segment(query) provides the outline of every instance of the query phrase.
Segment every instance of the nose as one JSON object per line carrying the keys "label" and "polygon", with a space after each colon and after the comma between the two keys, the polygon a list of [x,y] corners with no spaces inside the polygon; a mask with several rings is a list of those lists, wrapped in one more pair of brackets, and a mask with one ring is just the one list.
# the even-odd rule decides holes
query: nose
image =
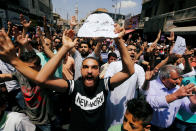
{"label": "nose", "polygon": [[91,74],[92,72],[92,68],[88,68],[88,74]]}

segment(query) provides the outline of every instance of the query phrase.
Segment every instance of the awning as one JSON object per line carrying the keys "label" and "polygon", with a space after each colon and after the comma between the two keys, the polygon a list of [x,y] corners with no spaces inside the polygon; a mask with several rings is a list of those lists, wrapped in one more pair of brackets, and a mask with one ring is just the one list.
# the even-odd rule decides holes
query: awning
{"label": "awning", "polygon": [[136,30],[134,29],[127,29],[129,30],[125,30],[125,34],[131,33],[132,32]]}
{"label": "awning", "polygon": [[169,30],[171,32],[196,32],[196,26],[191,26],[187,27],[176,27]]}

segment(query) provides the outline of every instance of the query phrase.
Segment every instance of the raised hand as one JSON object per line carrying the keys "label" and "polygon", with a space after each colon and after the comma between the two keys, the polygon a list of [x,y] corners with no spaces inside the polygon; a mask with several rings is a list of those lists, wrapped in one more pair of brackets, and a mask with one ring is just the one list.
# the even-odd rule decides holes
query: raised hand
{"label": "raised hand", "polygon": [[8,21],[7,26],[8,24],[8,29],[11,29],[12,25],[12,22],[10,21]]}
{"label": "raised hand", "polygon": [[118,32],[118,38],[122,38],[125,34],[125,29],[118,24],[116,24],[118,23],[114,24],[114,29],[115,27],[114,32],[115,33],[117,34]]}
{"label": "raised hand", "polygon": [[12,28],[12,32],[15,38],[17,38],[18,35],[20,35],[19,30],[17,26],[13,26]]}
{"label": "raised hand", "polygon": [[170,41],[174,41],[174,32],[171,32],[170,35],[171,36],[166,38]]}
{"label": "raised hand", "polygon": [[23,14],[20,14],[20,21],[24,28],[29,28],[31,24],[31,21],[27,22],[27,20],[25,19]]}
{"label": "raised hand", "polygon": [[76,38],[73,42],[73,37],[75,36],[74,31],[70,29],[71,30],[65,30],[63,33],[63,39],[62,37],[63,46],[65,46],[70,49],[71,48],[75,46],[77,40]]}
{"label": "raised hand", "polygon": [[70,22],[70,28],[73,29],[77,24],[76,16],[72,16],[72,18]]}
{"label": "raised hand", "polygon": [[7,34],[10,35],[12,27],[12,23],[9,21],[8,20],[7,27],[8,25],[8,30]]}
{"label": "raised hand", "polygon": [[13,58],[17,57],[16,54],[15,48],[11,40],[3,28],[1,31],[0,29],[0,58],[4,61],[10,63],[11,60],[13,60]]}
{"label": "raised hand", "polygon": [[42,34],[41,28],[38,26],[37,25],[36,32],[36,33],[39,38]]}
{"label": "raised hand", "polygon": [[47,26],[46,17],[47,16],[43,16],[43,26]]}
{"label": "raised hand", "polygon": [[116,22],[114,25],[115,30],[114,28],[114,31],[116,34],[122,32],[123,28],[118,24]]}
{"label": "raised hand", "polygon": [[187,96],[192,96],[193,95],[192,92],[194,89],[194,84],[190,83],[192,84],[189,84],[185,86],[182,85],[178,90],[174,93],[177,98],[181,98]]}
{"label": "raised hand", "polygon": [[157,36],[157,39],[160,39],[161,35],[161,30],[159,30],[159,32]]}

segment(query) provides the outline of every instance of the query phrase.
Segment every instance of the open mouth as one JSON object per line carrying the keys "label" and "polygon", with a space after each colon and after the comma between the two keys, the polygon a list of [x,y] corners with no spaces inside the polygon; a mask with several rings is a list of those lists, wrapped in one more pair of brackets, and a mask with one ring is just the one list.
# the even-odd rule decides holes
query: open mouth
{"label": "open mouth", "polygon": [[132,59],[135,58],[134,54],[130,54],[130,56]]}
{"label": "open mouth", "polygon": [[87,86],[92,86],[94,83],[94,78],[92,76],[88,76],[84,79],[86,79],[85,82]]}

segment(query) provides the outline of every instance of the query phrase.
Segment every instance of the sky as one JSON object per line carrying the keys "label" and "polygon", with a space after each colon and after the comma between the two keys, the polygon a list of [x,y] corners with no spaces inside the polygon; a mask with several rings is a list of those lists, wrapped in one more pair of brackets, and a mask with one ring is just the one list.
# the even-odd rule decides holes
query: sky
{"label": "sky", "polygon": [[130,14],[131,13],[132,15],[136,15],[140,13],[141,13],[142,4],[142,0],[52,0],[53,6],[53,12],[55,12],[61,15],[62,18],[67,19],[67,15],[68,16],[69,20],[71,16],[75,15],[74,9],[75,9],[77,2],[78,4],[78,8],[79,12],[78,15],[79,19],[84,18],[91,12],[97,9],[98,8],[104,8],[108,10],[109,12],[114,13],[115,13],[115,8],[111,5],[115,5],[116,9],[116,12],[119,13],[119,7],[120,9],[120,13],[124,15]]}

